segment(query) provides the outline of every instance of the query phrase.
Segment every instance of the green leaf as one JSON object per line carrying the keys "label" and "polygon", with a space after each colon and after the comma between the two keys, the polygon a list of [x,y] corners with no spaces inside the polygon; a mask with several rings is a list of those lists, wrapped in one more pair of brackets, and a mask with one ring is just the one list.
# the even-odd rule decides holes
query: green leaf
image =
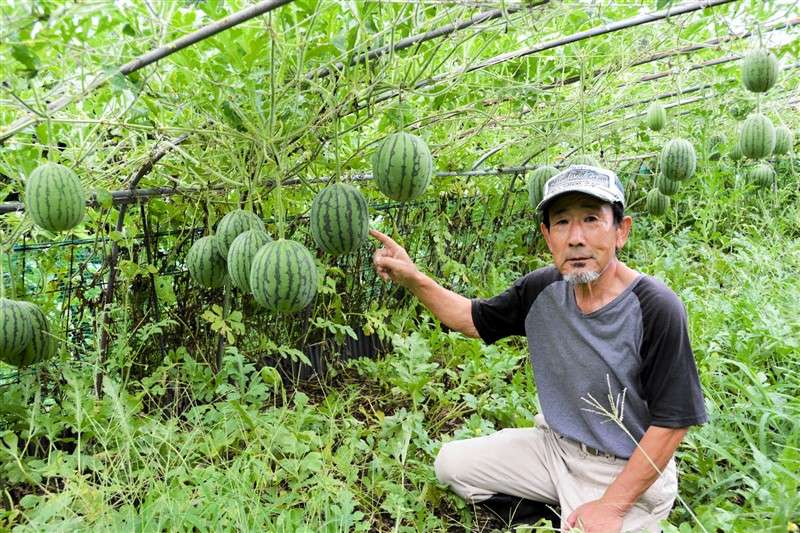
{"label": "green leaf", "polygon": [[38,69],[40,61],[37,55],[27,46],[20,44],[12,45],[12,57],[25,66],[27,70],[35,73]]}
{"label": "green leaf", "polygon": [[97,202],[102,208],[106,209],[110,209],[113,205],[113,198],[110,192],[104,189],[100,189],[96,191],[95,196]]}

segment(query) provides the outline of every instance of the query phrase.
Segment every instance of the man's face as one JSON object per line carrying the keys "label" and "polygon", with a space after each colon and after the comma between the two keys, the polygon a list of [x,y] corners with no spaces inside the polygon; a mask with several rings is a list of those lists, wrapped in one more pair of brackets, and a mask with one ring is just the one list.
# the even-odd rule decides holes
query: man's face
{"label": "man's face", "polygon": [[541,223],[541,229],[553,257],[555,265],[565,279],[579,283],[587,283],[596,279],[616,256],[616,249],[623,247],[627,239],[631,223],[630,217],[626,216],[618,227],[614,225],[611,205],[589,195],[581,193],[569,193],[555,199],[548,208],[550,217],[550,226],[549,230]]}

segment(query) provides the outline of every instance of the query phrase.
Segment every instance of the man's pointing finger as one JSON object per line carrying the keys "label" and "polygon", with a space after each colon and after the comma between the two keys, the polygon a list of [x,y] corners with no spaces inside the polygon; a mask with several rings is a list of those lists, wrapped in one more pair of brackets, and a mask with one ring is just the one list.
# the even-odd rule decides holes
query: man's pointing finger
{"label": "man's pointing finger", "polygon": [[378,240],[382,243],[388,248],[400,247],[393,239],[388,236],[374,229],[370,229],[369,234]]}

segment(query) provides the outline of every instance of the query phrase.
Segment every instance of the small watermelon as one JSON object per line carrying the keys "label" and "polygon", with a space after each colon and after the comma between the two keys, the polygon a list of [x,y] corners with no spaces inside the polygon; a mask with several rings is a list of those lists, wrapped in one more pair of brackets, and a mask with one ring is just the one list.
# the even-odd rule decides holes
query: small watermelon
{"label": "small watermelon", "polygon": [[360,191],[352,185],[341,183],[336,183],[325,188],[316,195],[312,203],[310,215],[310,222],[312,237],[319,248],[328,253],[334,255],[347,254],[358,248],[361,244],[367,240],[369,227],[369,216],[367,203]]}
{"label": "small watermelon", "polygon": [[660,160],[661,173],[670,180],[677,181],[682,181],[692,177],[696,169],[696,153],[691,143],[685,139],[677,138],[669,141],[662,150]]}
{"label": "small watermelon", "polygon": [[743,155],[740,147],[738,141],[736,141],[733,146],[729,152],[729,158],[733,161],[738,161],[742,159]]}
{"label": "small watermelon", "polygon": [[749,91],[759,93],[767,92],[777,82],[779,75],[779,66],[778,61],[774,54],[765,49],[758,49],[750,52],[746,55],[742,61],[741,70],[741,76],[743,84]]}
{"label": "small watermelon", "polygon": [[256,229],[257,230],[265,231],[265,226],[262,220],[258,216],[251,212],[238,209],[228,213],[219,221],[215,235],[215,241],[219,255],[226,259],[229,247],[233,241],[237,236],[245,231]]}
{"label": "small watermelon", "polygon": [[576,156],[571,160],[570,165],[585,165],[597,167],[602,169],[602,166],[598,159],[590,155],[584,154]]}
{"label": "small watermelon", "polygon": [[0,360],[15,365],[20,359],[27,347],[31,343],[34,334],[32,318],[26,308],[17,301],[4,298],[0,298]]}
{"label": "small watermelon", "polygon": [[637,183],[634,175],[626,180],[624,187],[625,206],[629,206],[639,201],[643,196],[642,192],[642,188]]}
{"label": "small watermelon", "polygon": [[264,245],[257,253],[253,260],[250,276],[250,284],[254,298],[261,305],[271,311],[282,313],[291,313],[304,308],[310,304],[317,292],[317,269],[312,254],[301,243],[291,240],[281,239]]}
{"label": "small watermelon", "polygon": [[247,292],[251,291],[249,280],[252,263],[253,259],[260,248],[272,241],[271,237],[265,232],[261,230],[256,229],[246,231],[238,235],[230,245],[227,258],[227,266],[231,281],[234,286],[243,291]]}
{"label": "small watermelon", "polygon": [[760,159],[769,156],[773,151],[775,145],[776,139],[775,129],[770,119],[764,115],[756,113],[749,116],[742,125],[740,136],[739,144],[743,155],[751,159]]}
{"label": "small watermelon", "polygon": [[22,301],[17,303],[22,306],[27,313],[31,321],[33,334],[31,342],[27,346],[25,350],[19,355],[14,363],[18,367],[23,367],[44,361],[53,357],[57,351],[57,343],[55,338],[51,334],[51,329],[47,320],[44,314],[39,307],[32,303]]}
{"label": "small watermelon", "polygon": [[794,143],[794,136],[792,131],[788,128],[784,126],[780,126],[775,129],[776,139],[775,145],[773,150],[773,154],[778,155],[784,155],[790,152]]}
{"label": "small watermelon", "polygon": [[387,197],[400,202],[407,202],[420,196],[426,189],[430,183],[433,170],[433,160],[428,146],[420,137],[404,132],[399,132],[386,137],[374,154],[372,160],[373,175],[378,187]]}
{"label": "small watermelon", "polygon": [[655,186],[663,195],[667,196],[671,196],[677,193],[679,186],[679,182],[672,180],[668,178],[662,174],[658,174],[655,179]]}
{"label": "small watermelon", "polygon": [[33,170],[27,180],[25,190],[25,206],[33,221],[36,225],[49,231],[56,232],[65,231],[73,228],[82,221],[85,213],[85,194],[77,174],[71,169],[62,165],[53,163],[45,163]]}
{"label": "small watermelon", "polygon": [[534,170],[530,175],[528,179],[527,186],[529,201],[532,206],[535,210],[543,198],[544,190],[544,186],[547,180],[558,173],[558,169],[550,165],[542,165]]}
{"label": "small watermelon", "polygon": [[659,131],[665,126],[667,117],[665,108],[659,102],[652,102],[649,106],[647,112],[647,124],[650,129],[654,131]]}
{"label": "small watermelon", "polygon": [[760,187],[767,188],[772,186],[775,178],[775,173],[772,167],[766,163],[759,163],[748,170],[748,177],[750,182]]}
{"label": "small watermelon", "polygon": [[218,253],[218,247],[215,242],[215,237],[211,236],[207,236],[201,238],[194,242],[186,257],[186,262],[190,276],[194,282],[201,286],[209,288],[215,288],[220,287],[224,284],[226,273],[226,260]]}
{"label": "small watermelon", "polygon": [[662,215],[667,211],[670,205],[670,199],[668,196],[664,195],[657,189],[653,189],[647,194],[646,201],[647,211],[654,215]]}

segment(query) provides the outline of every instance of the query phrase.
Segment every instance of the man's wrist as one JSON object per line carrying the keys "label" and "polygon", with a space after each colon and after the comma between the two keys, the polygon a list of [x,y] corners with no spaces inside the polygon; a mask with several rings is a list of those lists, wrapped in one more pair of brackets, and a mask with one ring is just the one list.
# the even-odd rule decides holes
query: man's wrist
{"label": "man's wrist", "polygon": [[415,273],[411,279],[409,285],[406,287],[417,296],[421,292],[435,283],[433,280],[418,269],[417,269]]}
{"label": "man's wrist", "polygon": [[607,491],[599,500],[602,504],[606,505],[614,511],[617,516],[624,517],[633,506],[635,502],[628,502],[624,497],[616,497]]}

